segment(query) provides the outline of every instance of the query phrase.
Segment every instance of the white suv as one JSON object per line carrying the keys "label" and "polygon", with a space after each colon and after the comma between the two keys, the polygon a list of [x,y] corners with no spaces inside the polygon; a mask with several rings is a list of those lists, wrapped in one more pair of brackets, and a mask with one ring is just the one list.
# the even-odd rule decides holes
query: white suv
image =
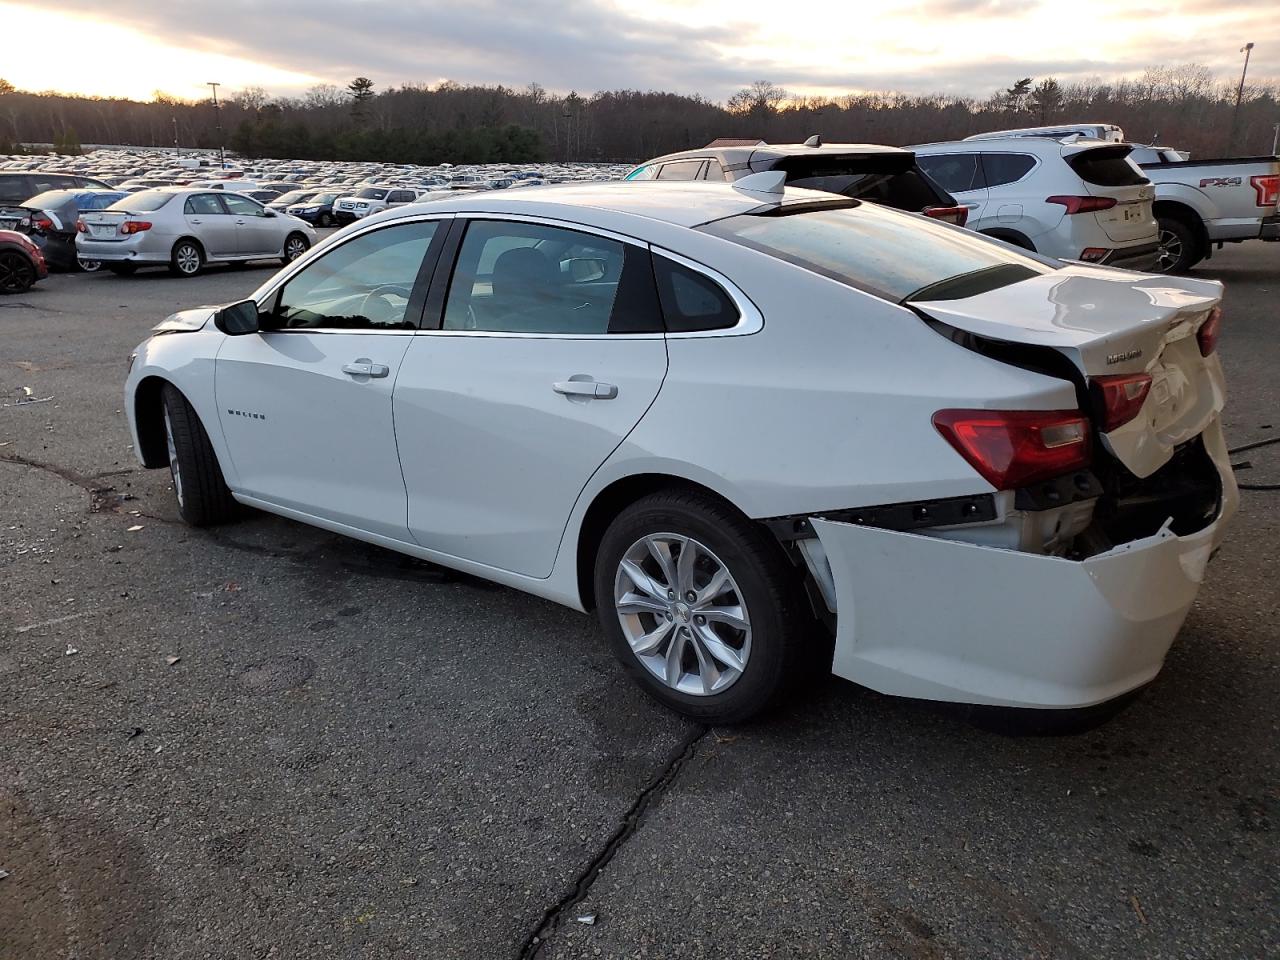
{"label": "white suv", "polygon": [[389,208],[415,202],[419,196],[418,190],[400,187],[367,186],[348,196],[340,197],[333,205],[335,219],[342,225]]}
{"label": "white suv", "polygon": [[971,210],[966,224],[974,230],[1050,257],[1144,270],[1153,269],[1158,253],[1158,230],[1153,210],[1155,188],[1129,156],[1132,146],[1070,136],[1061,138],[1015,136],[914,146],[919,166]]}

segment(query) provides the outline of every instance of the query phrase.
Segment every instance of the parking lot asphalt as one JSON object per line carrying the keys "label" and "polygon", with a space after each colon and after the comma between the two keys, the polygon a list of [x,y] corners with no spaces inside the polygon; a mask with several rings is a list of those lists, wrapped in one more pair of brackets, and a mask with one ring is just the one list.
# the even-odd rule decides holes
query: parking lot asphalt
{"label": "parking lot asphalt", "polygon": [[[1011,737],[977,728],[959,716],[830,680],[787,709],[743,728],[702,729],[650,703],[613,662],[591,617],[262,513],[217,530],[195,531],[178,522],[167,473],[137,467],[120,407],[127,354],[155,322],[176,308],[239,299],[271,274],[265,266],[181,280],[158,274],[55,277],[0,305],[0,959],[585,957],[1076,958],[1259,958],[1280,956],[1280,545],[1280,493],[1244,491],[1241,512],[1161,677],[1108,725],[1070,737]],[[1228,284],[1222,350],[1231,392],[1226,425],[1233,446],[1280,434],[1280,243],[1226,249],[1194,272]],[[1243,453],[1242,482],[1280,483],[1280,445]]]}

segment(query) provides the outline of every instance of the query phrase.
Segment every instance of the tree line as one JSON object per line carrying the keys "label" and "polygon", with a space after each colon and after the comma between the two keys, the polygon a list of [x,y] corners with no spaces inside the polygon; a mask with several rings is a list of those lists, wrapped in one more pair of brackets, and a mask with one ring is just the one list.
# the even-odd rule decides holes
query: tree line
{"label": "tree line", "polygon": [[158,92],[152,102],[22,91],[0,79],[0,154],[22,143],[48,143],[68,153],[83,143],[215,148],[221,143],[248,157],[367,160],[410,163],[638,160],[728,137],[793,143],[818,132],[827,142],[867,142],[899,145],[953,139],[998,128],[1078,121],[1118,123],[1131,139],[1175,146],[1200,157],[1270,153],[1275,123],[1280,122],[1280,87],[1264,84],[1245,85],[1236,110],[1237,85],[1219,80],[1206,67],[1194,63],[1149,69],[1137,79],[1060,82],[1054,78],[1021,78],[983,98],[891,92],[852,93],[841,97],[798,96],[769,81],[756,81],[721,104],[697,95],[631,90],[555,94],[535,83],[522,88],[443,82],[434,86],[413,84],[381,90],[361,76],[345,88],[320,84],[299,97],[270,97],[260,88],[244,89],[219,102],[183,100]]}

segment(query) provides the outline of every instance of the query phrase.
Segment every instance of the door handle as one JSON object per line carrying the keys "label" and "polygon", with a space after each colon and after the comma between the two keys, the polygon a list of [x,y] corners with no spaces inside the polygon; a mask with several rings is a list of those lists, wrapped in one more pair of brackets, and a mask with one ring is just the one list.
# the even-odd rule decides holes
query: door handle
{"label": "door handle", "polygon": [[554,391],[565,396],[595,399],[615,399],[618,395],[618,389],[616,385],[589,380],[571,380],[553,383]]}
{"label": "door handle", "polygon": [[366,359],[362,358],[354,362],[342,365],[342,372],[351,376],[363,376],[371,378],[386,378],[389,374],[389,367],[383,364],[373,363]]}
{"label": "door handle", "polygon": [[203,223],[203,220],[195,218],[189,218],[189,222],[193,224],[197,224],[198,225]]}

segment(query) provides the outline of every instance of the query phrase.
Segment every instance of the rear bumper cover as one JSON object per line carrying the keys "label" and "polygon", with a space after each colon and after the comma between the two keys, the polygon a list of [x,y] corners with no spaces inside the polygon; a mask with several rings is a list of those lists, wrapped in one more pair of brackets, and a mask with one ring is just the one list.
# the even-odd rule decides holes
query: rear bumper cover
{"label": "rear bumper cover", "polygon": [[1154,268],[1158,260],[1159,252],[1159,242],[1136,246],[1119,248],[1115,249],[1101,261],[1103,265],[1145,272]]}
{"label": "rear bumper cover", "polygon": [[1280,240],[1280,215],[1263,218],[1261,227],[1260,238],[1264,240],[1273,241]]}
{"label": "rear bumper cover", "polygon": [[1218,517],[1208,527],[1182,538],[1167,529],[1080,562],[814,518],[812,522],[830,566],[836,600],[837,628],[833,673],[884,693],[925,699],[1030,708],[1079,708],[1105,702],[1145,684],[1156,676],[1198,593],[1210,555],[1222,540],[1225,526],[1238,505],[1238,494],[1218,421],[1205,432],[1205,444],[1222,477],[1223,494]]}

